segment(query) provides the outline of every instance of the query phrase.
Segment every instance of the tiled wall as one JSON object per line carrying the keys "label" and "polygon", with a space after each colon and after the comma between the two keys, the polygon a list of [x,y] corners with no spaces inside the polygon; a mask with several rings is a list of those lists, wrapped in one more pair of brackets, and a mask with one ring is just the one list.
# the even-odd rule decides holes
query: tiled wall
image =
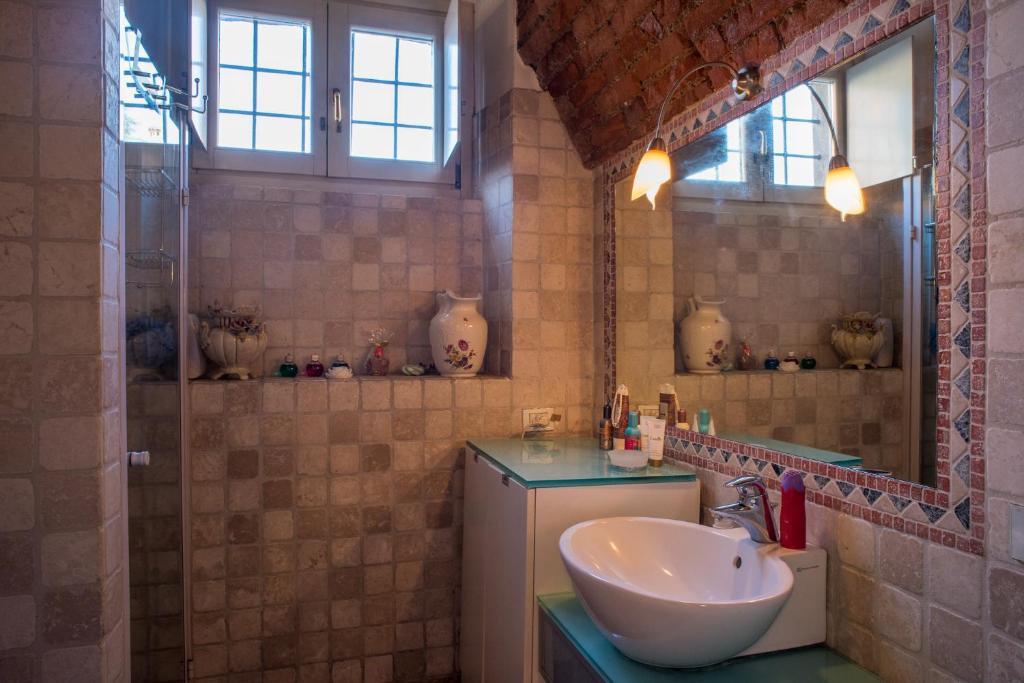
{"label": "tiled wall", "polygon": [[894,368],[865,371],[828,369],[801,371],[794,374],[772,371],[731,372],[715,375],[679,374],[674,382],[681,407],[686,408],[690,421],[695,423],[697,411],[706,407],[714,418],[717,431],[739,432],[861,457],[866,467],[891,471],[899,478],[909,479],[907,456],[903,442],[903,372]]}
{"label": "tiled wall", "polygon": [[387,352],[394,373],[406,362],[431,363],[427,325],[436,312],[435,292],[449,289],[464,297],[482,293],[482,217],[480,200],[296,189],[266,184],[240,184],[203,176],[193,178],[194,199],[190,212],[191,310],[200,313],[216,302],[230,306],[259,306],[267,322],[269,342],[263,370],[271,375],[288,352],[303,366],[313,352],[328,360],[341,353],[351,364],[365,363],[370,330],[381,325],[395,334]]}
{"label": "tiled wall", "polygon": [[126,679],[126,648],[123,495],[119,298],[118,147],[118,39],[116,2],[0,2],[0,179],[0,615],[0,680],[13,683],[68,680],[117,681]]}
{"label": "tiled wall", "polygon": [[[248,382],[195,382],[191,383],[193,642],[197,678],[203,680],[242,679],[261,671],[264,680],[345,681],[454,681],[461,554],[462,445],[468,436],[518,436],[523,408],[550,407],[563,417],[562,431],[589,432],[594,428],[594,325],[592,176],[581,167],[547,98],[539,93],[515,89],[487,108],[482,118],[489,121],[479,178],[483,201],[463,202],[463,226],[483,216],[484,296],[489,323],[488,369],[511,378],[361,378],[351,381],[265,379]],[[406,217],[422,215],[423,200],[383,195],[376,211]],[[330,195],[322,195],[321,216],[330,210]],[[299,326],[303,318],[267,316]],[[297,190],[291,197],[293,218],[300,202]],[[252,191],[234,186],[231,197]],[[296,260],[291,275],[307,265]],[[333,234],[322,223],[321,238]],[[294,226],[295,243],[304,233]]]}
{"label": "tiled wall", "polygon": [[[898,231],[893,235],[873,200],[881,191],[873,187],[868,200],[873,212],[841,222],[832,207],[821,205],[673,198],[674,320],[681,320],[688,314],[687,301],[695,295],[711,299],[724,299],[723,314],[733,323],[733,343],[746,339],[760,360],[772,349],[781,357],[792,350],[802,357],[808,351],[818,360],[818,367],[835,368],[841,363],[829,340],[832,326],[841,316],[863,310],[892,318],[899,334],[901,330],[902,306],[901,292],[902,244]],[[902,206],[895,206],[898,227],[902,227]],[[677,348],[676,368],[682,369],[682,358]]]}

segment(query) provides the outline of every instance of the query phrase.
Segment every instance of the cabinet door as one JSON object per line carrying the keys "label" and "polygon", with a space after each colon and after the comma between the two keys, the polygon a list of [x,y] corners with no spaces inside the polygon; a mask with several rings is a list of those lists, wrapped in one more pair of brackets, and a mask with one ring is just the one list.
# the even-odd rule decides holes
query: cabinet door
{"label": "cabinet door", "polygon": [[487,504],[484,491],[488,474],[490,469],[481,459],[470,452],[467,456],[465,469],[462,582],[461,589],[460,664],[462,679],[465,683],[478,683],[483,680],[485,585],[486,568]]}
{"label": "cabinet door", "polygon": [[484,490],[488,517],[486,540],[484,639],[484,655],[483,680],[487,683],[520,683],[526,680],[527,663],[532,667],[532,616],[533,512],[527,489],[489,465]]}

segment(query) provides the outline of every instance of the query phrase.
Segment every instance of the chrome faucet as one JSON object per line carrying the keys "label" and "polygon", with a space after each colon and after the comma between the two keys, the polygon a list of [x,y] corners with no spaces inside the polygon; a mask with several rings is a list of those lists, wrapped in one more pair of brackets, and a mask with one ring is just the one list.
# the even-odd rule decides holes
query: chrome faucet
{"label": "chrome faucet", "polygon": [[737,489],[739,498],[735,503],[718,506],[710,510],[716,519],[728,519],[747,530],[752,540],[757,543],[778,543],[778,537],[771,507],[768,499],[766,486],[759,475],[744,475],[728,481],[724,486]]}

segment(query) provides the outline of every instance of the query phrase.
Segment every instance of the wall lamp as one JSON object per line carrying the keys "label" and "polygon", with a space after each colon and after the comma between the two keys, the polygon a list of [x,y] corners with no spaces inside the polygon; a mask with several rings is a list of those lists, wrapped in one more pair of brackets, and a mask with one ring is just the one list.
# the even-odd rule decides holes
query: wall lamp
{"label": "wall lamp", "polygon": [[[747,100],[759,94],[762,90],[758,67],[753,65],[737,70],[725,62],[707,62],[691,69],[673,83],[660,109],[654,136],[641,159],[635,172],[631,195],[633,201],[645,195],[654,209],[656,195],[662,185],[672,180],[671,163],[664,140],[659,134],[668,103],[680,85],[697,71],[707,68],[720,67],[729,70],[733,77],[731,86],[738,100]],[[827,109],[817,92],[809,84],[804,83],[817,103],[827,123],[836,153],[830,160],[824,190],[826,202],[840,213],[843,221],[847,215],[861,215],[865,210],[864,197],[858,180],[841,149],[835,127]]]}
{"label": "wall lamp", "polygon": [[828,125],[836,153],[830,160],[824,188],[826,202],[841,213],[841,220],[845,221],[846,215],[858,215],[865,212],[865,204],[862,190],[856,175],[841,150],[833,121],[820,96],[808,83],[804,83],[819,107]]}
{"label": "wall lamp", "polygon": [[731,85],[734,93],[739,100],[746,100],[759,94],[762,90],[759,71],[757,65],[751,65],[738,70],[727,63],[713,61],[696,66],[685,73],[673,83],[660,108],[655,133],[637,168],[632,188],[631,199],[635,200],[641,196],[646,195],[653,209],[655,205],[655,197],[662,184],[672,181],[671,165],[665,140],[660,137],[660,130],[669,102],[680,85],[700,70],[717,67],[727,69],[733,77]]}

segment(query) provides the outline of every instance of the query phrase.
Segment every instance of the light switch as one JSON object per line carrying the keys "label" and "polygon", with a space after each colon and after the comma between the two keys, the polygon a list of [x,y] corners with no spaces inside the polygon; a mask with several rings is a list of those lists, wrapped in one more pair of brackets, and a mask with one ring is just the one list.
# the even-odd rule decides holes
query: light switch
{"label": "light switch", "polygon": [[1024,505],[1010,504],[1010,553],[1011,557],[1019,561],[1024,562]]}

